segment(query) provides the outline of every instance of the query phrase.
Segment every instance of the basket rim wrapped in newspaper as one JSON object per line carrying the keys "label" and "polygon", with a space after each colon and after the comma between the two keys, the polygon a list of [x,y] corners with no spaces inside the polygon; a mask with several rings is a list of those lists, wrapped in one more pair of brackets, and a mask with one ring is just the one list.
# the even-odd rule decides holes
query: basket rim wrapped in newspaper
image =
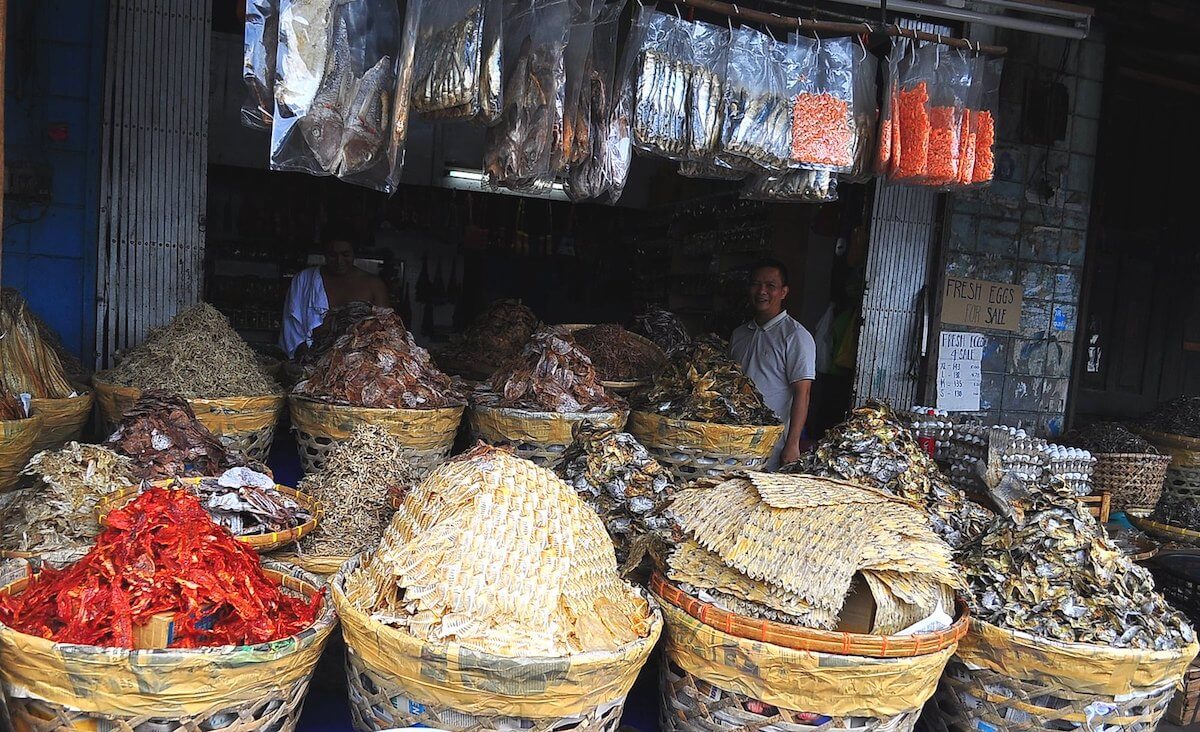
{"label": "basket rim wrapped in newspaper", "polygon": [[76,396],[61,398],[43,398],[35,397],[31,399],[31,409],[43,416],[43,427],[32,451],[36,454],[42,450],[58,448],[67,442],[79,439],[91,414],[95,398],[92,391],[80,386]]}

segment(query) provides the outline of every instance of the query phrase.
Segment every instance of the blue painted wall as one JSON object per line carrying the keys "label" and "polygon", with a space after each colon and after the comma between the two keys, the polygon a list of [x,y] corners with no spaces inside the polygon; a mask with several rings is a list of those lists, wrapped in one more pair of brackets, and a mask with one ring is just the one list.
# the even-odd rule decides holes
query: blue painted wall
{"label": "blue painted wall", "polygon": [[[49,165],[53,175],[52,202],[48,208],[5,205],[3,241],[3,285],[17,288],[27,297],[35,311],[59,333],[67,347],[88,364],[93,360],[95,321],[95,282],[103,76],[108,3],[98,0],[9,0],[5,109],[5,155],[8,161]],[[66,140],[51,140],[50,130],[66,129]],[[38,218],[30,223],[19,223],[20,218]]]}

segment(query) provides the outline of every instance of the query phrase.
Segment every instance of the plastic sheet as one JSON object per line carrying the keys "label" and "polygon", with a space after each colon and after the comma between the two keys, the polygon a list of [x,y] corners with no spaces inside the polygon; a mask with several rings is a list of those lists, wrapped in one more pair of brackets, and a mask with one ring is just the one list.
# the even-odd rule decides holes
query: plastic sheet
{"label": "plastic sheet", "polygon": [[890,171],[892,179],[919,182],[928,174],[931,137],[930,92],[937,83],[937,68],[938,52],[936,44],[927,44],[919,49],[909,45],[908,51],[899,63],[900,78],[894,102],[893,124],[898,133],[898,144],[894,141]]}
{"label": "plastic sheet", "polygon": [[244,126],[254,129],[267,130],[271,128],[274,104],[273,99],[273,88],[275,79],[276,48],[278,37],[279,11],[279,0],[245,0],[246,13],[243,50],[243,79],[247,89],[247,98],[241,109],[241,119]]}
{"label": "plastic sheet", "polygon": [[606,171],[609,202],[615,203],[621,196],[627,179],[632,157],[632,129],[634,109],[634,70],[642,43],[647,32],[652,10],[640,4],[627,34],[618,60],[613,108],[609,116],[605,133],[605,143],[607,154]]}
{"label": "plastic sheet", "polygon": [[587,153],[578,161],[570,165],[565,188],[568,196],[575,200],[600,197],[608,191],[613,173],[613,165],[620,155],[620,138],[610,137],[610,123],[615,107],[618,79],[617,75],[619,22],[626,0],[619,0],[600,7],[592,29],[591,49],[584,66],[584,78],[578,102],[577,115],[587,127]]}
{"label": "plastic sheet", "polygon": [[995,122],[999,99],[1000,86],[1003,68],[1003,58],[986,59],[982,66],[982,78],[979,85],[980,101],[978,111],[972,121],[976,137],[975,148],[975,156],[971,181],[974,186],[990,183],[994,175]]}
{"label": "plastic sheet", "polygon": [[848,37],[813,41],[794,34],[787,48],[787,59],[793,62],[783,67],[793,73],[786,79],[791,108],[791,165],[797,167],[848,173],[854,162],[854,132],[852,108],[853,103],[852,42]]}
{"label": "plastic sheet", "polygon": [[866,50],[864,46],[860,46],[858,50],[860,54],[853,65],[853,91],[854,161],[849,171],[839,177],[839,181],[860,183],[871,179],[875,161],[874,157],[882,144],[882,139],[877,140],[877,133],[881,133],[879,125],[880,108],[877,99],[877,85],[878,59]]}
{"label": "plastic sheet", "polygon": [[584,97],[590,90],[591,62],[595,24],[603,4],[602,0],[571,0],[571,18],[567,45],[564,52],[564,95],[563,120],[558,132],[552,167],[556,175],[565,174],[570,166],[584,161],[591,153],[589,112]]}
{"label": "plastic sheet", "polygon": [[697,22],[689,24],[688,42],[691,48],[690,52],[691,62],[687,95],[687,143],[685,154],[687,160],[696,163],[711,163],[713,157],[719,148],[722,118],[722,106],[727,62],[731,35],[729,29],[705,23]]}

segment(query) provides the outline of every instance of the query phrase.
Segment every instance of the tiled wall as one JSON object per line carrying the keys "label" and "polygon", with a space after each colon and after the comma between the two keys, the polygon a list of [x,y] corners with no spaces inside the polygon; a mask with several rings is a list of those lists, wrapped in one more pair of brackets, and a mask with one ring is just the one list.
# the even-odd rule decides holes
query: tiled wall
{"label": "tiled wall", "polygon": [[[1050,37],[1011,33],[998,35],[997,41],[1008,46],[998,120],[997,177],[989,188],[952,195],[949,201],[944,268],[949,274],[1023,285],[1024,301],[1019,331],[1013,335],[989,332],[984,357],[981,407],[989,421],[1027,427],[1052,436],[1062,431],[1080,294],[1099,122],[1104,61],[1104,41],[1095,35],[1084,41],[1066,41]],[[1020,143],[1019,127],[1027,79],[1052,78],[1065,85],[1070,101],[1066,139],[1047,147]],[[945,326],[945,330],[966,330],[955,326]]]}

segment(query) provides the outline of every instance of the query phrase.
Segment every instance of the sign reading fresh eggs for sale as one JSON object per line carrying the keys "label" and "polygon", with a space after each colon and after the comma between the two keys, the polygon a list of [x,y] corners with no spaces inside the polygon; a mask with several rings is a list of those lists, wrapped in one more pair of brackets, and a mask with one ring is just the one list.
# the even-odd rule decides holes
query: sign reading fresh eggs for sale
{"label": "sign reading fresh eggs for sale", "polygon": [[1016,332],[1019,327],[1021,313],[1023,293],[1019,285],[964,278],[947,275],[943,292],[942,323],[988,329]]}

